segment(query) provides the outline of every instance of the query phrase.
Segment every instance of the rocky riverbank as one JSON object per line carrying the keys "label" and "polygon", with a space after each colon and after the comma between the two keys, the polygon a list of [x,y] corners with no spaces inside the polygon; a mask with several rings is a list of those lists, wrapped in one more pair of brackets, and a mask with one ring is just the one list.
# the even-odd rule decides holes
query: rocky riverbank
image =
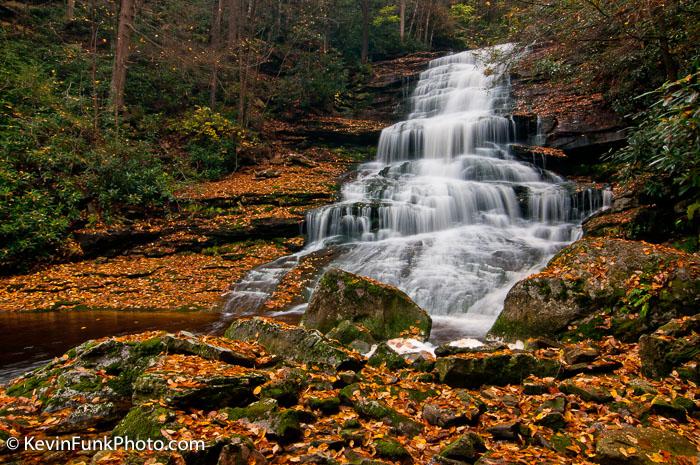
{"label": "rocky riverbank", "polygon": [[[696,383],[679,365],[694,362],[666,356],[670,351],[650,348],[669,343],[687,355],[679,341],[693,333],[689,320],[680,320],[642,343],[623,343],[612,337],[572,344],[563,344],[542,338],[529,340],[522,349],[497,343],[469,349],[457,343],[440,347],[434,352],[401,350],[401,355],[392,348],[408,344],[397,339],[381,346],[368,358],[315,331],[258,318],[235,322],[224,337],[154,332],[88,342],[34,372],[12,382],[1,392],[0,436],[3,440],[0,456],[5,463],[281,464],[285,463],[424,464],[504,464],[537,462],[552,464],[586,463],[614,464],[697,463],[700,426]],[[10,453],[5,442],[9,437],[66,438],[78,434],[85,438],[121,436],[144,440],[204,440],[205,450],[171,453],[123,451],[30,452]]]}

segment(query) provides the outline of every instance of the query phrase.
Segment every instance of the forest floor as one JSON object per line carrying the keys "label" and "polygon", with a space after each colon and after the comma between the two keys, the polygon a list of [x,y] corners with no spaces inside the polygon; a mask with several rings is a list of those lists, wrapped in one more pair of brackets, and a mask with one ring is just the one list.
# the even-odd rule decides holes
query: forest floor
{"label": "forest floor", "polygon": [[[93,227],[76,231],[73,246],[85,259],[46,266],[28,274],[0,277],[0,311],[87,309],[132,310],[207,310],[219,305],[226,290],[254,267],[291,253],[304,246],[301,225],[307,211],[334,201],[343,176],[370,155],[372,148],[349,145],[334,147],[317,144],[303,133],[310,126],[297,127],[282,123],[267,129],[273,157],[253,166],[248,166],[220,180],[190,184],[175,193],[177,208],[168,216]],[[356,136],[365,133],[375,133],[385,124],[373,121],[327,118],[314,121],[314,128],[332,134]]]}

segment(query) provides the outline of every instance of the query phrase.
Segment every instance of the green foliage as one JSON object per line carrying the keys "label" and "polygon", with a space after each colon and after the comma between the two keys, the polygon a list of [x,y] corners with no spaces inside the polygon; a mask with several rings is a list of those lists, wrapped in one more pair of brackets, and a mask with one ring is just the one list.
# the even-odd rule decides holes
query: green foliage
{"label": "green foliage", "polygon": [[659,193],[658,182],[670,181],[674,187],[673,196],[677,198],[689,198],[691,202],[687,208],[688,219],[695,217],[700,201],[700,72],[696,72],[674,82],[668,82],[648,95],[656,100],[649,108],[635,116],[640,125],[630,134],[628,146],[612,155],[612,160],[630,166],[629,175],[633,176],[641,172],[651,171],[655,176],[656,182],[648,183],[647,192],[652,195]]}
{"label": "green foliage", "polygon": [[215,179],[238,168],[237,145],[248,146],[256,142],[256,138],[251,132],[242,128],[236,123],[208,107],[197,106],[194,111],[185,114],[183,118],[176,122],[173,129],[186,141],[185,147],[189,155],[189,163],[196,173],[208,179]]}

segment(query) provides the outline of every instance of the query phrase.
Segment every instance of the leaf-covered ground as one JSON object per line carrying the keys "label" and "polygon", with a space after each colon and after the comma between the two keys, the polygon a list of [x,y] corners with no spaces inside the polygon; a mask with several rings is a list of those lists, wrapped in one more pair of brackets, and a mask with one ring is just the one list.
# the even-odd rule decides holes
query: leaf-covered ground
{"label": "leaf-covered ground", "polygon": [[[248,437],[269,464],[306,463],[428,464],[451,443],[471,431],[483,438],[487,451],[480,464],[584,464],[600,462],[596,448],[602,434],[630,426],[642,425],[678,434],[700,448],[700,424],[697,386],[674,375],[658,381],[641,377],[637,344],[623,344],[610,337],[591,346],[588,342],[563,347],[548,347],[532,352],[536,357],[560,362],[563,368],[556,379],[531,377],[516,385],[460,389],[439,383],[431,367],[433,357],[427,354],[403,369],[367,366],[356,372],[346,371],[336,372],[287,360],[282,363],[258,344],[206,336],[198,341],[220,349],[235,352],[249,367],[192,354],[162,354],[145,370],[145,375],[164,379],[168,395],[149,399],[133,395],[142,407],[164,409],[154,421],[162,423],[161,435],[169,439],[204,439],[209,445],[238,436]],[[38,438],[60,436],[56,431],[76,408],[42,412],[52,393],[62,389],[56,382],[60,374],[77,367],[80,356],[70,353],[52,363],[52,374],[33,390],[20,385],[21,379],[0,395],[0,436],[30,435]],[[203,388],[214,379],[240,377],[260,373],[267,381],[252,390],[250,402],[271,397],[278,399],[277,412],[298,412],[297,434],[283,438],[270,422],[247,419],[245,409],[173,406],[173,397]],[[92,462],[101,464],[142,463],[187,463],[182,455],[118,450],[99,454]],[[673,456],[667,449],[651,450],[644,444],[634,445],[638,439],[630,435],[628,443],[617,451],[631,461],[619,463],[694,463],[686,458]],[[47,455],[33,452],[9,457],[24,463],[89,463],[89,453]],[[136,345],[164,337],[164,333],[151,332],[111,340]],[[467,359],[516,354],[512,349],[500,349],[496,352],[473,352],[457,355]],[[565,363],[577,349],[589,356],[583,367]],[[116,375],[97,370],[101,386],[112,386]],[[77,402],[101,402],[94,394],[77,392]],[[84,436],[106,434],[98,428],[81,432]],[[283,397],[274,388],[286,387],[289,397]],[[682,404],[686,410],[661,407]],[[190,336],[181,334],[170,337],[184,339]]]}
{"label": "leaf-covered ground", "polygon": [[[331,201],[335,195],[339,179],[361,155],[341,149],[313,148],[301,154],[286,148],[269,162],[243,169],[221,180],[193,185],[177,193],[180,211],[168,218],[155,218],[128,224],[100,225],[75,232],[85,237],[108,238],[121,234],[126,235],[124,251],[104,251],[107,256],[47,266],[30,274],[0,277],[0,311],[13,311],[67,308],[133,309],[208,309],[220,302],[223,293],[250,269],[296,250],[303,242],[298,225],[307,210]],[[136,240],[143,236],[151,237],[148,241]],[[73,247],[81,249],[77,241]]]}

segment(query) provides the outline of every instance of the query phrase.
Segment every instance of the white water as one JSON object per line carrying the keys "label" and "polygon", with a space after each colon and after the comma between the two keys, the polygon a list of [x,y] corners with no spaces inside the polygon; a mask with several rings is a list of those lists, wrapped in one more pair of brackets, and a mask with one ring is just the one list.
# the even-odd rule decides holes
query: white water
{"label": "white water", "polygon": [[[582,218],[609,203],[609,196],[597,191],[574,193],[573,186],[557,175],[517,160],[509,154],[508,145],[513,139],[514,126],[507,116],[510,88],[504,68],[486,63],[491,52],[507,52],[511,46],[465,52],[433,60],[423,73],[411,98],[412,111],[407,120],[386,128],[381,134],[376,161],[362,165],[356,180],[343,186],[341,202],[311,212],[307,217],[308,251],[339,243],[351,243],[351,248],[331,265],[394,285],[405,291],[434,317],[434,337],[483,336],[500,312],[506,293],[515,282],[541,268],[554,253],[578,237]],[[234,288],[229,308],[236,306],[241,297]]]}

